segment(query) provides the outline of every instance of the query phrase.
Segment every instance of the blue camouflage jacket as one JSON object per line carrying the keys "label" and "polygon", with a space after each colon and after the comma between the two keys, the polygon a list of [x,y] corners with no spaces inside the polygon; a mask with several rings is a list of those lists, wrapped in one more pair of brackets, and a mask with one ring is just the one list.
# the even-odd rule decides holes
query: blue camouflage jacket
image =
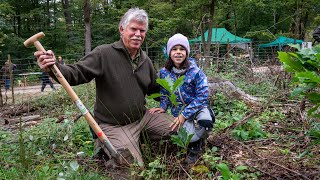
{"label": "blue camouflage jacket", "polygon": [[[173,106],[169,100],[169,98],[165,96],[161,96],[160,101],[160,107],[166,110],[171,106],[171,112],[174,117],[178,117],[179,114],[181,114],[187,119],[191,118],[200,110],[205,107],[208,107],[208,98],[209,94],[207,77],[202,70],[200,70],[196,64],[195,59],[189,57],[190,64],[189,68],[184,75],[185,76],[183,85],[180,88],[181,98],[182,96],[183,100],[181,100],[178,89],[175,93],[177,97],[178,106]],[[160,78],[163,79],[168,76],[175,82],[180,76],[174,73],[173,70],[169,71],[165,68],[160,69]],[[160,93],[163,95],[169,95],[168,91],[162,87],[161,88]],[[183,102],[186,104],[184,106]]]}

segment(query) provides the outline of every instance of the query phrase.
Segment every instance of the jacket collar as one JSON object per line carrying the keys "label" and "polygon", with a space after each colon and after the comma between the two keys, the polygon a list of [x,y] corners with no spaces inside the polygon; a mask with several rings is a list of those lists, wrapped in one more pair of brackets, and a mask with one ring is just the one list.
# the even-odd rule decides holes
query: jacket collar
{"label": "jacket collar", "polygon": [[[112,46],[112,47],[116,49],[121,50],[124,52],[130,57],[130,56],[127,49],[124,44],[121,38],[119,41],[113,43]],[[144,62],[146,58],[147,55],[146,55],[144,51],[142,51],[141,46],[139,50],[140,52],[140,62]]]}

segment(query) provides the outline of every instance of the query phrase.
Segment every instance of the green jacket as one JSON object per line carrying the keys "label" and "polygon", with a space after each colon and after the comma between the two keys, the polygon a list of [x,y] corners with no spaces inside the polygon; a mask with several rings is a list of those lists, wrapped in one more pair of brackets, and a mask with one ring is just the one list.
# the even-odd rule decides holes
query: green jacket
{"label": "green jacket", "polygon": [[91,52],[76,63],[72,65],[63,65],[56,63],[64,76],[71,86],[87,83],[94,79],[96,82],[96,100],[94,110],[94,116],[97,122],[99,123],[103,122],[116,125],[125,125],[141,119],[145,112],[145,96],[159,91],[159,86],[156,85],[157,74],[150,59],[144,51],[140,50],[140,60],[136,70],[133,69],[130,56],[121,40],[112,44],[101,45],[97,47]]}

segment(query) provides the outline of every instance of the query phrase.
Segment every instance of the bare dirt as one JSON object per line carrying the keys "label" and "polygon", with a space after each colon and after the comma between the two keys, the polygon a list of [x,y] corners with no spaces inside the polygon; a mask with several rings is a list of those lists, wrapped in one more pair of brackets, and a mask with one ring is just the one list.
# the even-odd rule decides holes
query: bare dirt
{"label": "bare dirt", "polygon": [[[29,86],[15,87],[13,90],[13,92],[10,88],[6,93],[4,89],[1,89],[1,92],[4,104],[13,104],[13,98],[11,97],[14,97],[15,101],[15,103],[23,102],[30,99],[35,97],[44,95],[51,91],[53,91],[49,85],[46,86],[43,93],[42,91],[41,93],[41,85],[32,85],[34,86]],[[61,88],[61,85],[59,84],[54,84],[55,88],[57,89]]]}

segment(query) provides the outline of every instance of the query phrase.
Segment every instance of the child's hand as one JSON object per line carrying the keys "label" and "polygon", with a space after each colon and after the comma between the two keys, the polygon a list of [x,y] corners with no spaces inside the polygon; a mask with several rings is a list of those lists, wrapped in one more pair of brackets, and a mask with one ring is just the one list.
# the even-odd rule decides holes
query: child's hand
{"label": "child's hand", "polygon": [[177,132],[180,128],[182,124],[183,126],[183,124],[185,121],[185,119],[183,115],[181,113],[179,116],[175,118],[173,122],[171,123],[169,127],[173,127],[172,128],[171,130],[174,131],[177,127]]}
{"label": "child's hand", "polygon": [[160,108],[152,108],[150,110],[149,108],[149,112],[152,114],[157,113],[163,113],[166,111],[164,109]]}

